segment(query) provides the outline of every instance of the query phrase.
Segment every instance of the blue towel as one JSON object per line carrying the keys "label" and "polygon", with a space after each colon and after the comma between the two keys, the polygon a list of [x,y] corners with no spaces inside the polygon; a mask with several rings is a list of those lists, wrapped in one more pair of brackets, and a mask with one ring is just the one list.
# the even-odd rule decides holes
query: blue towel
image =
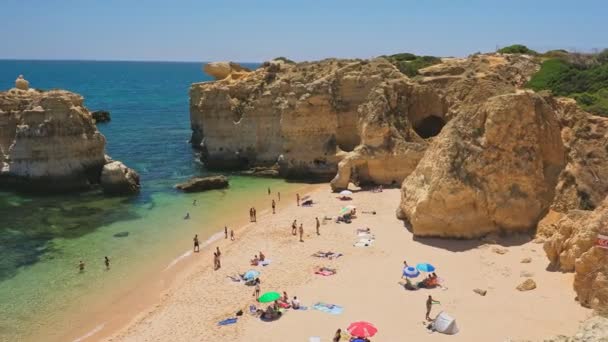
{"label": "blue towel", "polygon": [[313,309],[335,315],[341,314],[343,312],[343,308],[337,305],[332,304],[318,303],[314,305],[313,304]]}
{"label": "blue towel", "polygon": [[219,327],[220,326],[234,324],[237,322],[237,318],[229,318],[222,321],[218,322]]}

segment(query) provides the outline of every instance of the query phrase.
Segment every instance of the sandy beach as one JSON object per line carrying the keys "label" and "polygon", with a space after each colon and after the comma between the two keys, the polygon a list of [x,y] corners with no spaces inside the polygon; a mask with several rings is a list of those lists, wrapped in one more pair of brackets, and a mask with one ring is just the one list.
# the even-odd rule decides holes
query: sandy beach
{"label": "sandy beach", "polygon": [[[581,321],[591,314],[574,300],[571,275],[546,270],[548,263],[540,245],[523,236],[500,240],[497,244],[474,241],[415,239],[394,214],[400,194],[398,189],[390,189],[380,193],[356,192],[348,203],[336,199],[326,186],[320,186],[310,194],[315,203],[312,207],[297,207],[294,198],[281,198],[275,216],[268,210],[258,209],[258,222],[248,224],[238,231],[236,241],[221,239],[188,258],[193,259],[180,278],[165,292],[156,306],[142,313],[126,328],[106,340],[119,341],[308,341],[309,337],[318,336],[324,341],[330,341],[337,328],[345,329],[351,322],[363,320],[374,323],[379,331],[372,341],[436,340],[441,341],[502,341],[513,339],[537,340],[559,334],[573,334]],[[290,297],[297,296],[309,310],[288,310],[277,322],[263,322],[247,313],[249,305],[267,306],[254,302],[253,288],[230,280],[228,276],[244,272],[250,269],[261,271],[261,291],[286,291]],[[407,291],[399,284],[404,259],[411,265],[425,261],[435,265],[446,289]],[[442,303],[433,306],[431,317],[443,310],[455,318],[460,330],[457,335],[430,334],[425,327],[425,302],[428,294]],[[314,217],[335,216],[345,204],[356,205],[359,216],[350,224],[328,221],[320,226],[320,237],[315,234]],[[356,229],[370,227],[376,240],[370,247],[353,247],[357,240]],[[311,309],[316,302],[332,303],[344,308],[341,314],[335,315]],[[304,243],[291,234],[291,222],[295,219],[304,223]],[[249,262],[261,250],[272,262],[267,266],[251,267]],[[328,250],[345,254],[340,258],[328,260],[310,256],[315,252]],[[527,293],[516,290],[516,286],[528,278],[533,278],[538,286]],[[235,325],[217,326],[218,321],[232,317],[241,309],[246,312]],[[337,274],[327,277],[313,274],[316,266],[336,267]],[[222,268],[214,272],[212,253],[218,246],[222,252]],[[472,291],[476,288],[488,290],[485,297]],[[523,258],[531,258],[531,263],[520,263]],[[495,253],[497,248],[504,249],[504,254]],[[362,212],[376,211],[375,215]]]}

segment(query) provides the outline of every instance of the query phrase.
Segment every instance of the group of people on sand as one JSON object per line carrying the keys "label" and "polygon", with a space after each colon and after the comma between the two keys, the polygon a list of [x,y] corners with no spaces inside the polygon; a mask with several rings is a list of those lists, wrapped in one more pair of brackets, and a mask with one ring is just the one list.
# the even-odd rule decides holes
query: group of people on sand
{"label": "group of people on sand", "polygon": [[[415,284],[412,283],[409,277],[407,277],[405,271],[409,266],[406,260],[404,263],[402,278],[405,278],[406,282],[404,285],[405,289],[410,290],[417,290],[422,288],[431,289],[438,287],[443,287],[439,284],[438,275],[434,272],[430,273],[427,277],[420,281]],[[426,301],[426,314],[425,318],[430,321],[430,314],[433,304],[440,304],[440,302],[436,300],[430,295],[429,295]]]}
{"label": "group of people on sand", "polygon": [[[80,273],[83,273],[85,270],[85,265],[84,261],[80,260],[78,264],[78,269]],[[107,257],[109,256],[105,256],[103,261],[105,266],[105,269],[108,270],[110,269],[110,259]]]}
{"label": "group of people on sand", "polygon": [[253,259],[249,263],[253,266],[258,266],[259,264],[263,264],[266,259],[265,255],[260,251],[259,253],[259,257],[258,255],[255,255]]}

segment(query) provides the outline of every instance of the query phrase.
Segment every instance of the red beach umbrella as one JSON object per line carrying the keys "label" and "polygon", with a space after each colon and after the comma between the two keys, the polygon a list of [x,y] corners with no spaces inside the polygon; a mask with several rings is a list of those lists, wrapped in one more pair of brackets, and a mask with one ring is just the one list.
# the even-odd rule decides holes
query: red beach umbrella
{"label": "red beach umbrella", "polygon": [[376,327],[372,324],[368,322],[362,321],[358,321],[360,322],[355,322],[350,324],[347,330],[352,336],[361,337],[365,338],[374,336],[378,331]]}

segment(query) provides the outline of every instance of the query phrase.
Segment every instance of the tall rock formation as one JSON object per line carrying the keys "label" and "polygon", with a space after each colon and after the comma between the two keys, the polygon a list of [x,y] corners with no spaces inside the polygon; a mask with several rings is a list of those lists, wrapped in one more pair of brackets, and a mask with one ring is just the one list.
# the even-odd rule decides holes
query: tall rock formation
{"label": "tall rock formation", "polygon": [[532,230],[551,204],[559,175],[565,164],[564,152],[557,117],[551,106],[541,97],[528,91],[510,94],[493,97],[484,102],[474,111],[462,113],[449,122],[438,137],[434,140],[412,174],[407,177],[402,186],[402,199],[399,216],[410,222],[415,235],[471,238],[494,232]]}
{"label": "tall rock formation", "polygon": [[64,90],[40,91],[31,89],[25,90],[15,88],[5,92],[0,92],[0,186],[37,191],[57,191],[87,189],[93,184],[99,183],[100,173],[106,162],[105,153],[105,138],[96,128],[90,113],[83,105],[83,98],[79,95]]}

